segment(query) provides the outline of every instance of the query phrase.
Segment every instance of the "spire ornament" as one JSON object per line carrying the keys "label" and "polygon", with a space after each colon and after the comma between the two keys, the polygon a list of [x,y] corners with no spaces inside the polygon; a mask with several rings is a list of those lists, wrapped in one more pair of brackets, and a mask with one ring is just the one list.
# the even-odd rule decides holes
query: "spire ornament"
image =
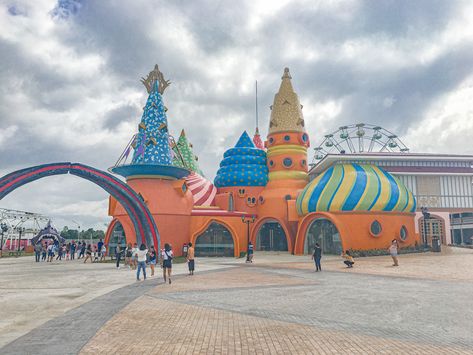
{"label": "spire ornament", "polygon": [[148,75],[146,78],[141,77],[141,82],[143,83],[147,90],[150,95],[153,90],[156,82],[158,82],[158,92],[162,95],[167,87],[171,84],[170,80],[165,80],[163,74],[159,69],[158,65],[156,64],[154,68]]}

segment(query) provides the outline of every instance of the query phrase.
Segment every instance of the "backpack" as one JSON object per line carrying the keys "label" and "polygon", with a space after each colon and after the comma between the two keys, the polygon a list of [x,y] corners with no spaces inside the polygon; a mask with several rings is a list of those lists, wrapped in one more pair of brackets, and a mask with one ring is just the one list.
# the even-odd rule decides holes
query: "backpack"
{"label": "backpack", "polygon": [[165,250],[165,253],[167,257],[167,259],[171,261],[173,258],[173,256],[169,255],[167,250],[166,252]]}

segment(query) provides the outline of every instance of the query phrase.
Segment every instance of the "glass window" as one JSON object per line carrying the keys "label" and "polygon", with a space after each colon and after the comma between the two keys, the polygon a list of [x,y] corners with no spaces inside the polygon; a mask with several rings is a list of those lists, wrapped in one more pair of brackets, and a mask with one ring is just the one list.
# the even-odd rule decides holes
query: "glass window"
{"label": "glass window", "polygon": [[290,158],[284,158],[283,163],[283,165],[287,168],[291,167],[292,165],[292,159]]}
{"label": "glass window", "polygon": [[406,240],[408,235],[407,228],[403,225],[400,230],[400,239],[404,241]]}
{"label": "glass window", "polygon": [[381,234],[382,228],[380,223],[376,220],[374,221],[373,221],[370,227],[370,231],[373,236],[379,236]]}
{"label": "glass window", "polygon": [[290,141],[290,136],[289,135],[285,135],[284,138],[285,141]]}

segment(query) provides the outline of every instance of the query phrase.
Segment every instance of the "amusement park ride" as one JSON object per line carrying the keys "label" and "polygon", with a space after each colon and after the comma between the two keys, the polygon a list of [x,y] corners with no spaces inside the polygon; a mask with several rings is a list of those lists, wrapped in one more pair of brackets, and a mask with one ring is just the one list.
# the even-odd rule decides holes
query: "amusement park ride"
{"label": "amusement park ride", "polygon": [[41,214],[16,210],[0,208],[0,231],[1,235],[0,244],[0,254],[5,246],[9,249],[19,249],[22,243],[22,235],[25,239],[22,244],[26,244],[26,240],[37,234],[50,219],[50,218]]}
{"label": "amusement park ride", "polygon": [[351,124],[353,125],[342,126],[336,131],[325,135],[323,140],[319,146],[314,148],[315,154],[311,165],[314,166],[328,154],[343,154],[373,152],[393,152],[408,153],[409,149],[400,139],[397,135],[379,126],[363,123]]}

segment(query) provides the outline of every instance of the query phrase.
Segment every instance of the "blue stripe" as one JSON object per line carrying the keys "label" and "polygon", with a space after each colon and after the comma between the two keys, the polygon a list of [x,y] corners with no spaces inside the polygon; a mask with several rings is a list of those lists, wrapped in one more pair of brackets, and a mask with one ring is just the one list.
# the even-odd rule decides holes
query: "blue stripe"
{"label": "blue stripe", "polygon": [[316,211],[316,208],[318,200],[319,199],[322,192],[333,173],[333,166],[326,171],[324,175],[321,179],[312,193],[309,200],[308,205],[308,211]]}
{"label": "blue stripe", "polygon": [[398,186],[392,176],[383,170],[380,169],[386,177],[388,180],[391,186],[391,194],[390,199],[388,203],[383,210],[384,211],[392,211],[396,204],[397,204],[399,197],[399,190]]}
{"label": "blue stripe", "polygon": [[342,164],[342,171],[341,178],[337,187],[331,197],[329,202],[327,206],[327,211],[330,211],[330,207],[332,202],[340,187],[343,182],[344,176],[344,167]]}
{"label": "blue stripe", "polygon": [[355,183],[343,206],[342,207],[342,211],[353,211],[356,206],[360,200],[363,194],[366,187],[367,181],[367,176],[365,171],[362,167],[357,164],[353,164],[357,174],[356,178]]}
{"label": "blue stripe", "polygon": [[378,182],[378,190],[376,195],[373,201],[369,207],[368,210],[369,212],[371,209],[376,203],[379,198],[381,190],[381,182],[378,173],[372,168],[371,168],[373,173],[376,177]]}
{"label": "blue stripe", "polygon": [[412,193],[412,195],[414,202],[413,206],[410,212],[415,212],[416,210],[417,202],[415,197]]}

